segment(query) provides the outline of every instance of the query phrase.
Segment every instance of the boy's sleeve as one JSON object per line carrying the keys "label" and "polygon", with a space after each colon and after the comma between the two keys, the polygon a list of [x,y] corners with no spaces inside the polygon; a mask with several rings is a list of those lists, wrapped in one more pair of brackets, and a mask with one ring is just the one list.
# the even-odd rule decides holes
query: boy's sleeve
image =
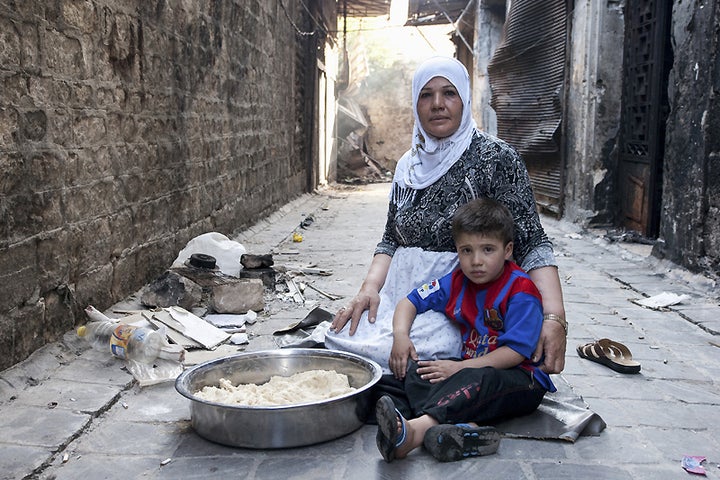
{"label": "boy's sleeve", "polygon": [[411,292],[407,297],[416,308],[418,314],[431,310],[433,311],[444,312],[448,300],[451,283],[452,274],[449,274],[439,279],[436,279],[424,284]]}
{"label": "boy's sleeve", "polygon": [[498,344],[508,346],[528,359],[532,356],[540,336],[543,318],[542,308],[540,298],[529,291],[519,290],[515,290],[508,301],[504,322],[506,330],[498,337]]}

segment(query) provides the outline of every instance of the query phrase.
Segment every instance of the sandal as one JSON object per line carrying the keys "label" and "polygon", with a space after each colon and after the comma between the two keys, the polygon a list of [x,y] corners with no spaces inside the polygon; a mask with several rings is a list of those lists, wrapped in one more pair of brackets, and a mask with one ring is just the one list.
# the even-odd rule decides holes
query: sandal
{"label": "sandal", "polygon": [[633,360],[631,352],[626,346],[621,343],[606,338],[590,343],[577,346],[576,350],[579,356],[581,357],[608,367],[620,373],[631,374],[635,374],[640,372],[642,366],[638,362]]}
{"label": "sandal", "polygon": [[[389,463],[395,459],[395,451],[406,440],[406,420],[395,407],[393,400],[388,396],[383,396],[378,401],[376,405],[376,419],[378,427],[376,438],[376,444],[385,461]],[[400,419],[401,427],[400,433],[398,431],[398,419]]]}
{"label": "sandal", "polygon": [[429,428],[424,437],[423,444],[433,457],[442,462],[456,461],[465,458],[492,454],[497,452],[501,437],[499,432],[494,427],[488,426],[472,426],[468,424],[441,424]]}

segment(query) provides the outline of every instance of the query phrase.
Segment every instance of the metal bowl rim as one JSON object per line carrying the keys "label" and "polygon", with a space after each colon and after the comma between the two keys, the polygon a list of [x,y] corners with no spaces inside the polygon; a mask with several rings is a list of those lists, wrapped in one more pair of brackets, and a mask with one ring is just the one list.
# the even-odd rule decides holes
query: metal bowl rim
{"label": "metal bowl rim", "polygon": [[[361,394],[375,385],[382,376],[382,368],[377,362],[353,353],[341,351],[309,348],[290,348],[275,350],[262,350],[251,352],[243,352],[209,360],[186,369],[176,378],[175,387],[180,394],[194,402],[210,406],[238,410],[270,411],[289,410],[313,406],[330,404],[343,401]],[[185,379],[196,371],[212,365],[226,362],[241,357],[278,357],[295,356],[299,354],[310,354],[336,358],[345,358],[367,364],[373,377],[365,385],[345,394],[318,401],[292,404],[288,405],[263,406],[241,405],[236,405],[207,401],[196,396],[183,385]]]}

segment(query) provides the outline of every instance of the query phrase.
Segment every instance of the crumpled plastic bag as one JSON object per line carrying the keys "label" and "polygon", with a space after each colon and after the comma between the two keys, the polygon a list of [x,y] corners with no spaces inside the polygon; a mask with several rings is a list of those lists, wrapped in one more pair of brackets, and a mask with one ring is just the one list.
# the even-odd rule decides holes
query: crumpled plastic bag
{"label": "crumpled plastic bag", "polygon": [[152,364],[141,363],[134,360],[126,360],[127,368],[141,387],[172,381],[175,381],[178,376],[183,372],[184,368],[183,364],[175,361],[157,358]]}
{"label": "crumpled plastic bag", "polygon": [[213,256],[216,260],[216,265],[223,274],[237,277],[242,267],[240,260],[241,256],[246,253],[245,247],[238,242],[231,240],[226,236],[217,232],[210,232],[198,236],[190,240],[173,263],[171,267],[182,267],[192,254],[199,253]]}

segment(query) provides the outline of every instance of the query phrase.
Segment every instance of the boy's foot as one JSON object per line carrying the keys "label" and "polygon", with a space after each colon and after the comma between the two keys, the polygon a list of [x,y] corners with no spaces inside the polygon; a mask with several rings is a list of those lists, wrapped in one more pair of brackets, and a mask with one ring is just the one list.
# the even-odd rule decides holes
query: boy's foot
{"label": "boy's foot", "polygon": [[390,462],[395,459],[396,449],[405,441],[407,432],[406,427],[406,421],[395,407],[394,403],[391,398],[387,396],[382,396],[376,404],[376,417],[378,428],[376,438],[377,446],[385,461]]}
{"label": "boy's foot", "polygon": [[425,434],[423,444],[433,457],[442,462],[456,461],[468,457],[492,454],[498,451],[501,435],[495,428],[488,426],[474,426],[467,424],[441,424],[429,428]]}

